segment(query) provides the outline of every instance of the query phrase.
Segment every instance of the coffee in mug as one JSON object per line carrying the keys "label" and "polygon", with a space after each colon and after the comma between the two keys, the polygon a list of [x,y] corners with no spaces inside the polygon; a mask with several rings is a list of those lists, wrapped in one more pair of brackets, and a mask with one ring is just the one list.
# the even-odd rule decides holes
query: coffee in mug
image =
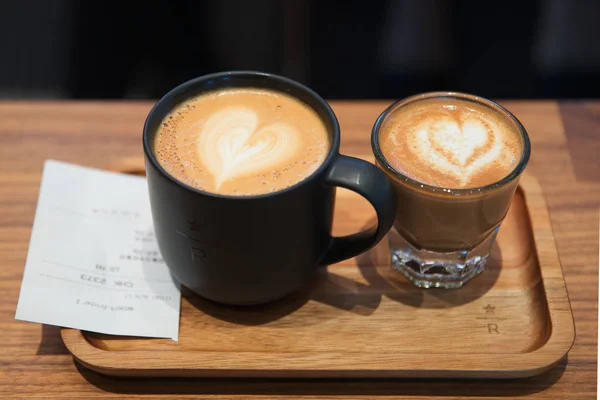
{"label": "coffee in mug", "polygon": [[[181,84],[162,97],[150,112],[144,125],[143,144],[146,162],[146,172],[155,236],[162,256],[173,275],[192,292],[216,302],[239,305],[254,305],[276,300],[306,286],[317,268],[344,260],[368,250],[384,237],[394,221],[395,210],[394,191],[385,173],[366,161],[339,154],[340,128],[336,117],[327,102],[309,88],[284,77],[254,71],[232,71],[203,76]],[[377,215],[377,225],[342,238],[331,235],[337,186],[357,192],[372,204]]]}
{"label": "coffee in mug", "polygon": [[170,112],[161,122],[155,140],[155,151],[159,162],[167,172],[183,183],[198,189],[214,193],[240,196],[264,194],[280,190],[295,184],[312,174],[323,162],[329,151],[330,143],[326,125],[314,109],[296,98],[284,93],[260,88],[230,88],[201,94],[185,101]]}

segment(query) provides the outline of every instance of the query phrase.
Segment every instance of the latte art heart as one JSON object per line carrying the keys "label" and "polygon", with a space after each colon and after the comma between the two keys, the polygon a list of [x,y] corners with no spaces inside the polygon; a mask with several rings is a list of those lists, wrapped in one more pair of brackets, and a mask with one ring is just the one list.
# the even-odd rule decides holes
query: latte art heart
{"label": "latte art heart", "polygon": [[271,90],[250,87],[246,88],[229,88],[203,93],[185,100],[164,117],[157,131],[154,143],[154,151],[161,166],[174,178],[189,186],[205,192],[235,196],[252,196],[276,192],[292,186],[310,176],[324,161],[330,150],[329,130],[315,109],[289,94]]}
{"label": "latte art heart", "polygon": [[508,175],[516,165],[521,148],[519,132],[506,119],[485,108],[457,100],[451,104],[447,101],[428,100],[400,109],[390,118],[380,134],[379,144],[386,159],[401,173],[415,180],[430,185],[445,188],[481,187],[497,181]]}
{"label": "latte art heart", "polygon": [[229,107],[215,113],[209,118],[199,136],[197,147],[198,157],[214,177],[217,191],[225,181],[243,175],[271,170],[287,160],[292,158],[301,148],[300,134],[289,124],[278,122],[259,128],[259,119],[256,113],[248,107]]}
{"label": "latte art heart", "polygon": [[414,132],[413,143],[414,155],[429,160],[430,165],[442,172],[455,176],[459,181],[461,186],[465,186],[469,181],[472,175],[488,164],[496,161],[501,154],[502,142],[488,123],[475,119],[465,121],[461,124],[449,118],[444,118],[433,121],[424,121]]}
{"label": "latte art heart", "polygon": [[447,157],[447,161],[458,166],[465,166],[473,154],[475,150],[485,144],[489,140],[489,136],[486,131],[486,127],[476,121],[468,121],[460,127],[455,121],[449,120],[437,121],[432,124],[426,124],[417,133],[420,141],[430,143],[433,150],[443,157]]}

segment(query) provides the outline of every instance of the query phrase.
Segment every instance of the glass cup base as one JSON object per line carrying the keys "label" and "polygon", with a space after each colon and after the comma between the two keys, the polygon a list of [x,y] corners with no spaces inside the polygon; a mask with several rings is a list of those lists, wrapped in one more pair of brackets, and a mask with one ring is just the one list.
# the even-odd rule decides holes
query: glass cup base
{"label": "glass cup base", "polygon": [[461,287],[467,282],[484,270],[489,256],[489,251],[496,235],[496,228],[487,238],[474,249],[452,252],[437,252],[424,249],[417,249],[396,232],[390,236],[390,252],[392,268],[403,275],[415,285],[424,288],[433,288],[456,289]]}

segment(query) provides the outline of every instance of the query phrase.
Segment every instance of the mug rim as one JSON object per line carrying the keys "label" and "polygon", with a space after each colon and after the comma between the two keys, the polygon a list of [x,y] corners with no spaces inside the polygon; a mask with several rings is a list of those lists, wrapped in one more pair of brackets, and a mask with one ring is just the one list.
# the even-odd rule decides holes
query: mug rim
{"label": "mug rim", "polygon": [[[521,122],[508,109],[493,101],[480,96],[460,92],[446,91],[435,91],[415,95],[402,99],[396,101],[383,111],[377,119],[372,129],[371,140],[371,144],[372,150],[377,161],[387,170],[397,178],[407,183],[409,186],[426,191],[431,192],[456,196],[462,196],[487,192],[496,188],[506,185],[519,177],[528,163],[531,151],[531,143],[527,132]],[[383,154],[379,145],[379,136],[381,127],[386,119],[396,110],[406,105],[422,100],[436,98],[451,98],[469,101],[485,106],[505,116],[514,124],[520,135],[523,141],[523,148],[521,156],[516,166],[505,176],[501,179],[489,184],[477,187],[469,188],[450,188],[426,184],[401,173],[389,163],[387,159]]]}
{"label": "mug rim", "polygon": [[[337,156],[340,142],[340,130],[339,123],[335,114],[328,103],[317,93],[305,85],[286,77],[270,73],[248,70],[237,70],[213,73],[200,76],[181,83],[161,97],[153,106],[147,116],[143,128],[143,146],[146,157],[155,169],[172,182],[184,189],[213,198],[233,200],[252,200],[270,198],[290,192],[303,185],[310,183],[328,169],[333,160]],[[315,103],[308,105],[323,119],[322,113],[317,109],[320,108],[331,124],[331,141],[329,150],[325,159],[317,169],[299,181],[285,188],[272,192],[253,195],[236,195],[220,194],[199,189],[189,185],[177,179],[169,173],[160,165],[150,142],[151,131],[150,126],[157,119],[163,120],[175,107],[170,107],[168,111],[162,115],[160,111],[162,107],[173,99],[187,94],[187,98],[212,91],[216,91],[231,87],[226,83],[235,78],[260,78],[279,83],[284,87],[293,88],[297,91],[304,92]],[[208,90],[193,90],[201,84],[211,80],[223,81],[224,85],[218,85]],[[280,92],[298,98],[293,95],[257,82],[256,86],[238,86],[242,87],[264,89]],[[182,100],[179,104],[186,100]]]}

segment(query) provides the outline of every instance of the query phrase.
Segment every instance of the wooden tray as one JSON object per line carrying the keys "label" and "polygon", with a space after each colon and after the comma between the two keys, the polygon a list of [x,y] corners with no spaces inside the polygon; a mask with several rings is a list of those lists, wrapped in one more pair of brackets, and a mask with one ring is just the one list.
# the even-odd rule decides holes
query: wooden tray
{"label": "wooden tray", "polygon": [[[460,290],[418,289],[390,269],[386,242],[354,259],[320,270],[312,288],[270,305],[254,308],[235,308],[220,306],[186,293],[182,301],[179,341],[111,336],[70,329],[62,329],[63,340],[75,359],[88,368],[107,375],[169,377],[362,377],[379,378],[400,377],[505,378],[526,377],[544,372],[562,359],[571,348],[575,336],[573,318],[543,194],[537,180],[524,175],[509,213],[501,229],[487,269]],[[347,234],[372,222],[374,214],[366,201],[345,190],[339,190],[335,222],[337,234]]]}

